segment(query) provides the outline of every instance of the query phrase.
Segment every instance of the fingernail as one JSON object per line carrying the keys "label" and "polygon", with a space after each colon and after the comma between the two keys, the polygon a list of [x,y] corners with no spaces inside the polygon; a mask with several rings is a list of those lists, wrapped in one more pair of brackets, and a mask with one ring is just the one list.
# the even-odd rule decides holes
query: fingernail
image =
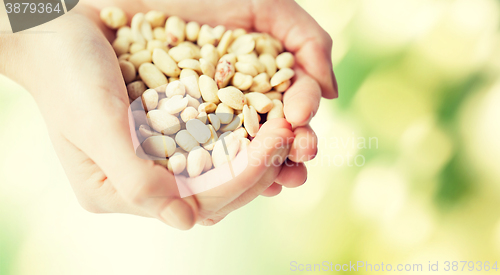
{"label": "fingernail", "polygon": [[336,77],[333,71],[333,69],[331,72],[333,85],[334,89],[334,94],[335,92],[334,98],[338,98],[339,96],[339,92],[338,83],[336,79]]}
{"label": "fingernail", "polygon": [[176,199],[170,203],[165,210],[162,211],[161,216],[168,224],[176,228],[183,230],[187,230],[193,227],[194,223],[194,217],[193,212],[190,206],[185,202],[181,199]]}

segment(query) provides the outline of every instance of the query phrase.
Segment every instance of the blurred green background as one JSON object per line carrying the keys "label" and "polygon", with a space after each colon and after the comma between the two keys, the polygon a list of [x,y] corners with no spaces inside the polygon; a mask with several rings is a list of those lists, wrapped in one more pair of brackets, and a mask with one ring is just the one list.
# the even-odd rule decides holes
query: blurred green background
{"label": "blurred green background", "polygon": [[[500,261],[500,34],[499,30],[500,2],[494,0],[301,0],[300,4],[330,33],[334,41],[333,60],[340,88],[340,99],[324,102],[312,125],[318,133],[320,150],[317,159],[308,164],[310,172],[307,183],[301,188],[283,191],[277,198],[260,198],[214,227],[198,227],[188,232],[180,232],[169,228],[154,220],[125,215],[98,215],[87,213],[79,206],[51,145],[43,120],[33,100],[21,87],[4,77],[0,78],[0,275],[63,274],[315,274],[320,272],[290,272],[290,262],[309,263],[363,261],[373,264],[423,264],[426,275],[428,261],[458,261]],[[369,272],[362,269],[354,274],[384,274],[392,272]],[[459,272],[453,274],[480,274],[493,272]]]}

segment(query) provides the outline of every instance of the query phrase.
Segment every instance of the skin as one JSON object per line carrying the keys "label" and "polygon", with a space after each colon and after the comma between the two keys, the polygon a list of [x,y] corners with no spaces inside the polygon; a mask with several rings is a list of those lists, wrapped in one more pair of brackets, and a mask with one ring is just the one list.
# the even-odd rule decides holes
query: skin
{"label": "skin", "polygon": [[[210,225],[217,223],[231,212],[245,205],[260,195],[273,196],[279,194],[283,186],[292,188],[302,185],[308,176],[304,162],[313,158],[316,153],[316,136],[308,125],[318,108],[321,97],[336,98],[338,94],[330,57],[332,42],[327,33],[293,0],[241,0],[235,5],[236,0],[218,0],[210,1],[190,0],[96,1],[82,1],[74,10],[58,19],[30,30],[52,33],[0,35],[0,72],[21,84],[33,95],[46,121],[53,144],[80,203],[86,210],[96,213],[126,213],[156,218],[174,227],[185,230],[197,224]],[[120,6],[131,18],[133,14],[154,9],[177,15],[187,21],[193,20],[214,26],[221,24],[231,28],[241,28],[269,33],[282,41],[286,49],[296,55],[296,75],[293,86],[284,94],[285,119],[274,119],[264,124],[256,138],[248,147],[249,153],[259,156],[236,178],[216,188],[185,198],[180,198],[174,178],[165,168],[137,157],[132,145],[128,112],[128,97],[116,57],[110,43],[114,39],[113,32],[104,27],[99,18],[99,10],[109,6]],[[263,164],[264,156],[278,156],[287,163],[268,166]],[[0,24],[2,30],[10,28],[3,18]],[[271,146],[259,146],[259,141],[269,141]]]}

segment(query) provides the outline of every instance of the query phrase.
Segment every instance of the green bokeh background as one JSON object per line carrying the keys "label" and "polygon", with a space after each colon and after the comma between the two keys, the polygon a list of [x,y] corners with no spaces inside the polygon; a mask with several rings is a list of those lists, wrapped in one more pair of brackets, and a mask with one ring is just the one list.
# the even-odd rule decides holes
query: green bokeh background
{"label": "green bokeh background", "polygon": [[[260,198],[214,227],[198,227],[186,233],[168,228],[154,220],[126,215],[98,215],[85,212],[78,204],[54,152],[42,118],[33,100],[23,88],[0,75],[0,275],[66,274],[314,274],[319,272],[290,272],[290,262],[307,263],[366,261],[372,264],[423,264],[424,271],[415,273],[426,274],[428,261],[500,261],[500,68],[500,2],[494,0],[303,0],[298,2],[332,35],[334,43],[332,56],[340,88],[340,98],[333,101],[322,101],[320,111],[312,123],[319,136],[319,156],[308,165],[310,171],[307,183],[298,189],[285,190],[276,198]],[[395,272],[371,272],[361,269],[357,274],[386,274]],[[458,272],[452,274],[480,274],[493,272]]]}

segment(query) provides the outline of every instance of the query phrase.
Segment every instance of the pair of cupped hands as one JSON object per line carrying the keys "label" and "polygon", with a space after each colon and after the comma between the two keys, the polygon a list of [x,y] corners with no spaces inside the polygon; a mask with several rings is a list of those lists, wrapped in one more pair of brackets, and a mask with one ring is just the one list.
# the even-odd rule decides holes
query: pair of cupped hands
{"label": "pair of cupped hands", "polygon": [[[248,203],[260,195],[274,196],[280,193],[282,187],[296,187],[302,185],[308,176],[304,162],[314,157],[317,149],[316,136],[308,124],[317,110],[322,96],[330,99],[338,96],[337,85],[332,68],[331,57],[332,41],[328,34],[294,0],[146,0],[140,1],[84,0],[74,9],[64,16],[24,33],[1,36],[0,71],[27,88],[34,97],[46,121],[53,144],[80,203],[87,211],[98,213],[125,213],[156,218],[169,225],[182,230],[192,228],[194,224],[211,225],[218,222],[231,212]],[[181,199],[173,175],[164,168],[137,156],[132,143],[128,96],[115,53],[110,44],[115,35],[102,24],[99,18],[99,10],[109,6],[121,7],[131,17],[136,13],[157,10],[202,24],[217,25],[268,33],[281,40],[286,49],[296,55],[294,83],[284,95],[284,110],[286,119],[273,119],[264,124],[255,139],[248,147],[248,154],[259,158],[280,157],[287,160],[279,165],[267,165],[265,160],[254,159],[243,172],[232,180],[210,190]],[[269,144],[270,140],[286,144]]]}

